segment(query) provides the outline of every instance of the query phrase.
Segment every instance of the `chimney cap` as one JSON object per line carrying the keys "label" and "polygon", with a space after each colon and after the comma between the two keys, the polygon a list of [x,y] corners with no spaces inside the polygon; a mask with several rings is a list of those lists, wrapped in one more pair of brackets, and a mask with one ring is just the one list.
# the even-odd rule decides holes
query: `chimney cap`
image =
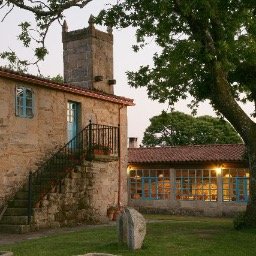
{"label": "chimney cap", "polygon": [[138,147],[137,142],[138,138],[136,137],[129,137],[129,148],[137,148]]}

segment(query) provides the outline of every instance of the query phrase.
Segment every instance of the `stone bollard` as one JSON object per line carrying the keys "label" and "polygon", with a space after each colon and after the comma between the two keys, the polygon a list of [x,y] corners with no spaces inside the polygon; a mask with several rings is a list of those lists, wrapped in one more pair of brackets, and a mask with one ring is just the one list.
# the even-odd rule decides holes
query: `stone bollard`
{"label": "stone bollard", "polygon": [[146,233],[146,222],[144,218],[139,212],[132,208],[127,207],[124,210],[117,221],[118,235],[119,242],[127,244],[128,248],[132,250],[140,249],[142,246]]}

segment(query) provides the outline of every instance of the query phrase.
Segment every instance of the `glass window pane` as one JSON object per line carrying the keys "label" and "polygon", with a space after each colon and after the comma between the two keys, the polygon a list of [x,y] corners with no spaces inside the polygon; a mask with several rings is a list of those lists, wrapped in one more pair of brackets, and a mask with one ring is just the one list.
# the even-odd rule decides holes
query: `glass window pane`
{"label": "glass window pane", "polygon": [[31,89],[23,87],[17,87],[16,90],[16,115],[22,117],[29,117],[29,118],[33,117],[33,94]]}
{"label": "glass window pane", "polygon": [[136,170],[131,170],[130,173],[130,177],[135,177],[136,175]]}
{"label": "glass window pane", "polygon": [[248,200],[248,192],[249,194],[248,187],[248,178],[246,174],[248,170],[241,168],[234,169],[236,168],[232,169],[228,169],[224,170],[222,180],[223,197],[223,201],[229,201],[244,202]]}
{"label": "glass window pane", "polygon": [[31,99],[32,99],[32,90],[27,88],[26,89],[26,98]]}
{"label": "glass window pane", "polygon": [[26,116],[29,117],[33,117],[33,113],[32,108],[27,108],[26,111]]}
{"label": "glass window pane", "polygon": [[149,177],[150,175],[150,171],[148,170],[143,170],[143,176],[145,177]]}

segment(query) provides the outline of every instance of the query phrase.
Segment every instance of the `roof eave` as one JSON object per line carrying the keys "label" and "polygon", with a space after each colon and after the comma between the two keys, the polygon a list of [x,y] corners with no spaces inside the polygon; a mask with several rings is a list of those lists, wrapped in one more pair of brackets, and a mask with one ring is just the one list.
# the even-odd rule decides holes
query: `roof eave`
{"label": "roof eave", "polygon": [[97,92],[80,88],[79,87],[67,84],[56,83],[46,79],[37,79],[35,76],[29,75],[20,74],[16,72],[8,72],[1,70],[0,71],[0,77],[12,79],[18,81],[26,82],[37,85],[44,86],[48,88],[59,90],[72,93],[86,96],[99,99],[102,100],[119,104],[127,106],[133,106],[135,105],[132,99],[124,98],[125,97],[114,96]]}

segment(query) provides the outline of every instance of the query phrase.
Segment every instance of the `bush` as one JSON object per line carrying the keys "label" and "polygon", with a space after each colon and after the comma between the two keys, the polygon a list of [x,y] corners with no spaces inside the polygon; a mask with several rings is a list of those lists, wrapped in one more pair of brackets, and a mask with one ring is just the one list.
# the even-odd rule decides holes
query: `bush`
{"label": "bush", "polygon": [[246,222],[245,217],[246,219],[245,214],[245,212],[241,212],[237,214],[233,221],[234,228],[237,230],[240,230],[246,226]]}

